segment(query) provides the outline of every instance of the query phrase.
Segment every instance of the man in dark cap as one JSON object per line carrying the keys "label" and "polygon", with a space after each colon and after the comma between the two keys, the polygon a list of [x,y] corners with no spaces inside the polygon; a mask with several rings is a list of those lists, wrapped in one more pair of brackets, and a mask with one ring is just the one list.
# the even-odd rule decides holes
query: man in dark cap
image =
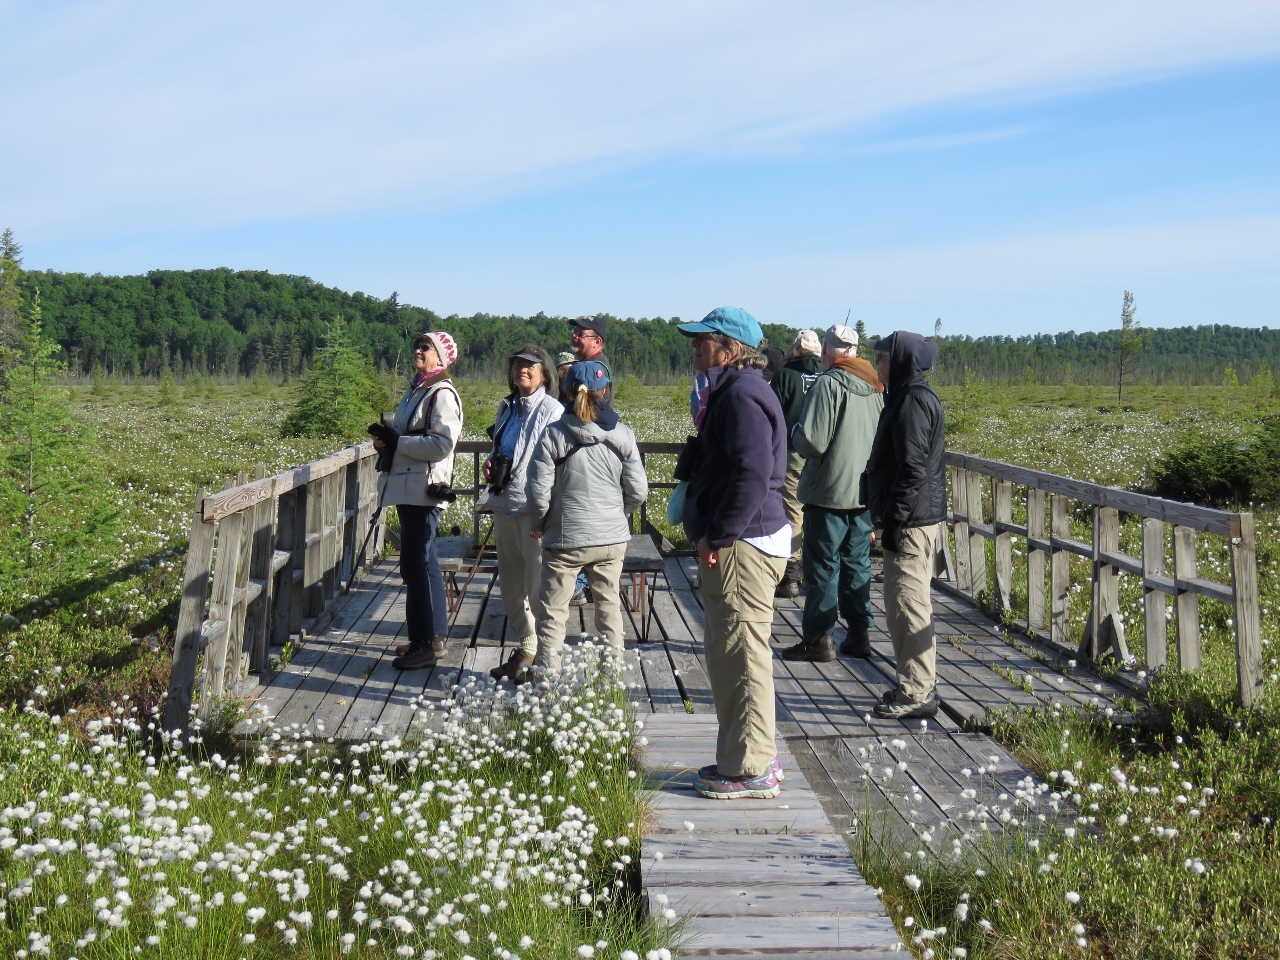
{"label": "man in dark cap", "polygon": [[569,321],[571,329],[571,349],[577,360],[591,360],[602,364],[606,369],[609,383],[606,389],[605,402],[612,404],[614,396],[614,377],[611,366],[604,355],[605,343],[607,336],[607,326],[604,318],[596,315],[584,315]]}
{"label": "man in dark cap", "polygon": [[889,396],[881,414],[865,474],[868,504],[873,521],[882,528],[884,596],[887,623],[895,654],[898,685],[874,708],[878,717],[900,719],[935,716],[938,709],[936,693],[936,643],[932,618],[931,581],[947,514],[943,407],[924,375],[937,358],[937,345],[917,334],[898,330],[877,344],[876,370]]}

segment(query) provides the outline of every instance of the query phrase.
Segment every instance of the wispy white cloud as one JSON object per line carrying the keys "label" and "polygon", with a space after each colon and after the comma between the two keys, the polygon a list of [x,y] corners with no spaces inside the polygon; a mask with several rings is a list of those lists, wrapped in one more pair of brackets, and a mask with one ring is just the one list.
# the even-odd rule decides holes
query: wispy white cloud
{"label": "wispy white cloud", "polygon": [[191,230],[341,212],[477,201],[596,163],[631,163],[668,155],[799,149],[816,134],[938,102],[977,97],[1027,97],[1280,52],[1280,6],[1272,2],[1199,3],[1094,1],[1056,4],[931,2],[790,4],[739,2],[617,4],[600,1],[464,4],[249,2],[238,0],[202,5],[106,1],[5,7],[0,53],[11,81],[0,112],[7,147],[0,154],[0,204],[9,219],[67,236],[136,229]]}

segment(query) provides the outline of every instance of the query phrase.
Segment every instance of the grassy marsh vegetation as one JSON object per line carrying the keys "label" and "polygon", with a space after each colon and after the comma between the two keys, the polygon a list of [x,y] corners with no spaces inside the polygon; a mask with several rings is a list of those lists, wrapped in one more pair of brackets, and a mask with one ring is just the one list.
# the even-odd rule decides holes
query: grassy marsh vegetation
{"label": "grassy marsh vegetation", "polygon": [[[1280,862],[1276,840],[1280,714],[1273,690],[1256,711],[1235,709],[1230,613],[1205,602],[1205,668],[1199,675],[1154,677],[1150,710],[1135,727],[1051,714],[998,726],[995,733],[1038,777],[1018,797],[974,770],[974,800],[1036,814],[1067,805],[1094,822],[1074,825],[1075,837],[1039,825],[1022,840],[996,841],[978,830],[959,858],[926,843],[913,850],[864,849],[862,868],[881,886],[906,939],[919,956],[1014,956],[1226,957],[1278,955],[1270,932],[1280,925]],[[106,379],[74,390],[74,418],[92,437],[94,461],[119,520],[88,562],[88,574],[60,580],[55,571],[0,584],[1,700],[33,711],[6,724],[4,806],[57,814],[45,829],[77,814],[106,823],[111,810],[147,796],[133,785],[155,768],[151,796],[181,805],[187,827],[200,815],[221,844],[231,823],[252,822],[259,806],[224,778],[235,772],[279,798],[269,835],[284,831],[281,810],[293,817],[333,754],[317,732],[283,731],[271,747],[271,764],[255,765],[253,751],[222,768],[166,754],[152,768],[142,739],[95,754],[86,725],[123,743],[130,722],[142,738],[168,674],[170,639],[193,492],[263,461],[271,472],[329,452],[330,440],[278,437],[292,396],[263,378],[232,387],[194,376],[183,383],[122,387]],[[1238,387],[1130,388],[1121,408],[1105,388],[970,385],[943,389],[954,448],[1107,484],[1140,486],[1165,453],[1189,436],[1245,440],[1274,409],[1274,400]],[[129,896],[150,910],[161,885],[187,899],[198,932],[182,942],[215,955],[249,955],[236,943],[248,904],[207,916],[192,913],[189,893],[215,893],[193,870],[200,857],[158,870],[171,876]],[[616,405],[641,439],[675,441],[688,434],[687,394],[682,387],[647,387],[623,378]],[[260,943],[284,946],[289,928],[315,952],[341,951],[344,931],[313,909],[308,933],[263,883]],[[1259,510],[1260,570],[1266,659],[1273,664],[1280,602],[1280,530],[1274,510]],[[462,381],[468,439],[479,439],[503,390],[501,384]],[[29,908],[44,905],[52,918],[58,893],[49,885],[50,901],[10,901],[7,929],[46,935],[55,928]],[[126,942],[148,949],[147,936],[182,938],[146,922],[75,952],[80,957]],[[358,833],[321,834],[311,827],[288,869],[303,869],[301,854],[333,856],[332,847],[308,846],[324,834],[359,852]],[[57,942],[82,940],[91,921],[80,906],[60,908]],[[6,827],[18,845],[55,837],[18,813]],[[1133,652],[1143,651],[1137,592],[1123,587]],[[1221,580],[1226,552],[1204,537],[1201,568]],[[616,933],[573,933],[583,946],[607,940],[604,956],[625,945]],[[46,849],[20,861],[9,854],[10,869],[27,870],[61,856]],[[378,760],[386,777],[412,763],[409,747],[376,749],[405,752],[404,758]],[[345,888],[334,907],[349,921],[360,887]],[[185,765],[211,792],[195,806],[195,787],[178,777]],[[389,866],[390,847],[346,862]],[[378,838],[392,837],[390,806],[367,813],[385,818]],[[502,949],[529,955],[499,927]],[[459,459],[457,484],[470,481],[470,458]],[[368,801],[402,804],[379,786]],[[464,523],[468,507],[460,502],[446,522]],[[661,526],[662,498],[654,498],[649,516]],[[655,478],[670,467],[657,457],[650,464]],[[459,902],[442,882],[439,902]],[[500,787],[515,774],[484,775]],[[109,915],[120,901],[104,888]],[[606,836],[621,837],[623,827],[611,821]],[[301,834],[259,843],[289,845]],[[458,782],[449,772],[426,779]],[[22,882],[5,870],[10,890]]]}

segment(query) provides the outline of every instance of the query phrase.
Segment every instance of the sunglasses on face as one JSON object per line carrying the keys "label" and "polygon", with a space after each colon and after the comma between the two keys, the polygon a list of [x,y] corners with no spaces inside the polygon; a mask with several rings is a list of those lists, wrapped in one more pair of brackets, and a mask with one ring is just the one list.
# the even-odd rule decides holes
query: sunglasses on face
{"label": "sunglasses on face", "polygon": [[570,338],[579,340],[588,339],[599,339],[598,335],[594,332],[574,329]]}

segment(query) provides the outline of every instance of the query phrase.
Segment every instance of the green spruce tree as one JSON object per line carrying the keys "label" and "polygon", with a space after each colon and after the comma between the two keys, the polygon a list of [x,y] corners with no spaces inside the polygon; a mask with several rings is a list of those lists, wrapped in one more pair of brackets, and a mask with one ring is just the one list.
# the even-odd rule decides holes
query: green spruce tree
{"label": "green spruce tree", "polygon": [[66,371],[57,357],[59,345],[43,336],[38,290],[29,313],[18,320],[16,363],[6,373],[3,383],[5,414],[0,420],[0,580],[6,589],[19,577],[35,589],[44,589],[87,573],[96,563],[95,545],[110,533],[116,513],[107,507],[101,478],[92,461],[90,437],[73,419],[71,392],[55,382]]}
{"label": "green spruce tree", "polygon": [[283,436],[325,436],[349,441],[365,438],[367,426],[392,402],[372,363],[350,344],[344,322],[339,315],[329,325],[322,347],[316,352],[312,367],[297,385],[295,405],[280,428]]}
{"label": "green spruce tree", "polygon": [[17,244],[11,229],[6,228],[0,235],[0,377],[17,362],[21,336],[21,315],[23,298],[19,284],[21,273],[21,247]]}

